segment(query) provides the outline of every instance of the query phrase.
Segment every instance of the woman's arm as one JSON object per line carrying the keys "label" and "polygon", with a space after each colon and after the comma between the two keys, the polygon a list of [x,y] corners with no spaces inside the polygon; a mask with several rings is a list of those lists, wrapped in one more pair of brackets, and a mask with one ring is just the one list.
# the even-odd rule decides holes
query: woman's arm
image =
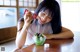
{"label": "woman's arm", "polygon": [[[17,36],[16,36],[16,45],[18,49],[22,48],[25,43],[26,40],[26,36],[27,36],[27,31],[31,23],[32,20],[32,17],[31,17],[32,16],[32,13],[30,11],[28,11],[24,14],[24,17],[23,20],[22,20],[18,22],[18,26],[17,27],[18,28]],[[24,21],[23,20],[24,20]]]}
{"label": "woman's arm", "polygon": [[49,39],[67,39],[75,37],[74,36],[73,32],[70,30],[66,28],[62,27],[62,32],[57,34],[49,34],[47,35],[45,34],[48,40]]}
{"label": "woman's arm", "polygon": [[22,48],[23,44],[24,45],[26,38],[27,32],[26,31],[26,27],[22,27],[24,26],[24,22],[23,21],[19,21],[17,27],[17,31],[16,42],[16,46],[18,49]]}

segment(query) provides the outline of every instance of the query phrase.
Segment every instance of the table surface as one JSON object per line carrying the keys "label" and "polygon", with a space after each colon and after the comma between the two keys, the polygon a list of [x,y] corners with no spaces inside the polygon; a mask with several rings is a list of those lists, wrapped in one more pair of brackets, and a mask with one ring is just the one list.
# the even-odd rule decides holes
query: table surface
{"label": "table surface", "polygon": [[44,45],[42,46],[37,46],[34,44],[27,47],[23,48],[19,50],[16,51],[19,52],[80,52],[80,33],[76,32],[75,34],[74,32],[74,38],[72,39],[66,39],[62,40],[64,39],[59,39],[55,40],[55,39],[50,40],[46,40],[45,44],[46,43],[48,43],[50,45],[48,49],[47,47],[45,50]]}

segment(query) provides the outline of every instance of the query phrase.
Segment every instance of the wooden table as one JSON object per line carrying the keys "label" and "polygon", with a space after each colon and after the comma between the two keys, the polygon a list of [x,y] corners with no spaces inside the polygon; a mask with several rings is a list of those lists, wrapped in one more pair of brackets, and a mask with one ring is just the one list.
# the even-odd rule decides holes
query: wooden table
{"label": "wooden table", "polygon": [[53,40],[46,40],[46,42],[44,42],[50,44],[49,48],[45,49],[44,50],[44,45],[42,46],[37,46],[34,44],[28,47],[23,48],[17,51],[18,52],[80,52],[80,33],[75,33],[75,35],[73,39],[63,39],[65,40],[61,39],[63,40],[57,39],[58,40],[51,39]]}

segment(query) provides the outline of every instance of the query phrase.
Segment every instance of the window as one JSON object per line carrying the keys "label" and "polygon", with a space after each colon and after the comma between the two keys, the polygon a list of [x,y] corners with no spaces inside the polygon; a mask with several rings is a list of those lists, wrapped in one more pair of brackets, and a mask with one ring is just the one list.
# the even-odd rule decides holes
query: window
{"label": "window", "polygon": [[0,5],[9,6],[16,6],[16,0],[0,0]]}
{"label": "window", "polygon": [[15,26],[17,25],[17,19],[20,19],[18,18],[23,17],[24,10],[27,9],[31,11],[34,11],[37,5],[36,1],[38,1],[39,0],[0,0],[0,25],[1,23],[0,28],[3,28]]}
{"label": "window", "polygon": [[[4,28],[9,27],[16,26],[17,22],[17,17],[16,4],[16,0],[0,0],[0,25],[1,23],[0,28]],[[14,4],[13,5],[13,3],[14,3]]]}
{"label": "window", "polygon": [[39,3],[43,1],[44,0],[39,0]]}
{"label": "window", "polygon": [[36,0],[19,0],[19,6],[30,7],[36,7]]}
{"label": "window", "polygon": [[3,0],[0,0],[0,5],[3,5]]}
{"label": "window", "polygon": [[68,2],[76,2],[80,1],[80,0],[63,0],[61,1]]}
{"label": "window", "polygon": [[19,11],[20,17],[24,17],[23,16],[25,9],[27,9],[31,11],[34,11],[36,7],[36,0],[19,0]]}
{"label": "window", "polygon": [[16,8],[3,7],[0,7],[0,25],[1,23],[0,28],[2,28],[14,26],[16,26],[17,19],[16,16],[17,16],[16,13]]}

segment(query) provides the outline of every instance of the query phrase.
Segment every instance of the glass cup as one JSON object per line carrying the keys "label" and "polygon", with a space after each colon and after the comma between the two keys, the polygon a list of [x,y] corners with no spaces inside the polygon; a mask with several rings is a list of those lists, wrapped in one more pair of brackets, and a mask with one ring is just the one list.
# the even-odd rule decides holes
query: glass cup
{"label": "glass cup", "polygon": [[33,38],[34,41],[36,45],[43,45],[45,43],[46,37],[45,35],[36,33]]}

